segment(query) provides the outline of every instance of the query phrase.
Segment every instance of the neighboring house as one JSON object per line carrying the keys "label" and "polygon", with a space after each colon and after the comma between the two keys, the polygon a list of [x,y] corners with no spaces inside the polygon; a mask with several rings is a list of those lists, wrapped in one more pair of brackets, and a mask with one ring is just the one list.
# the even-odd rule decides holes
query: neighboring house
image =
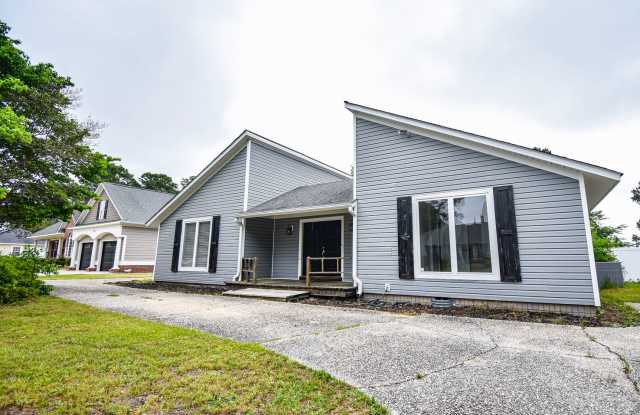
{"label": "neighboring house", "polygon": [[[324,278],[351,281],[365,295],[429,302],[431,298],[451,298],[462,304],[590,314],[600,305],[588,214],[620,180],[621,173],[585,163],[434,124],[346,102],[346,108],[354,114],[354,177],[328,166],[246,130],[189,184],[146,223],[150,226],[160,226],[154,279],[173,282],[219,284],[239,279],[244,258],[255,258],[258,277],[295,279],[305,276],[308,258],[326,258],[330,268]],[[316,272],[321,261],[312,260],[311,269]]]}
{"label": "neighboring house", "polygon": [[71,229],[78,218],[80,212],[74,212],[72,216],[68,222],[59,220],[32,234],[31,238],[35,241],[35,245],[43,256],[47,258],[70,258],[73,242],[71,239]]}
{"label": "neighboring house", "polygon": [[97,200],[93,199],[89,202],[90,209],[82,211],[72,229],[71,267],[79,270],[125,272],[144,272],[153,270],[157,233],[157,229],[145,227],[145,222],[166,203],[172,198],[173,194],[109,183],[101,183],[95,191],[98,196]]}
{"label": "neighboring house", "polygon": [[14,229],[12,230],[4,230],[0,231],[0,255],[19,255],[26,249],[33,246],[34,242],[30,237],[30,233],[21,229]]}

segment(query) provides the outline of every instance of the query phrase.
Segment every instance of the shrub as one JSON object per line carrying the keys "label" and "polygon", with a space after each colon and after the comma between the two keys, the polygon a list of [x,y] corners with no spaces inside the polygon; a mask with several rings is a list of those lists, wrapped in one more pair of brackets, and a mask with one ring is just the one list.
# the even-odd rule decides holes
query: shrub
{"label": "shrub", "polygon": [[70,258],[58,257],[60,258],[56,258],[53,260],[56,265],[60,267],[70,266]]}
{"label": "shrub", "polygon": [[48,295],[52,288],[39,279],[37,275],[56,273],[58,268],[49,260],[40,257],[35,249],[26,250],[18,256],[0,256],[0,304],[7,304],[16,302],[31,297],[42,295]]}

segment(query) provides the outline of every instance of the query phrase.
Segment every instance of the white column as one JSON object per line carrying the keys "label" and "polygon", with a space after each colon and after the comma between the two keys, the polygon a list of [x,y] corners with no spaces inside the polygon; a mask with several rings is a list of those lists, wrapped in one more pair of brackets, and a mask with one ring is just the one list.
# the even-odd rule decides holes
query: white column
{"label": "white column", "polygon": [[58,239],[58,244],[56,257],[59,258],[63,256],[63,249],[64,241],[61,237],[61,239]]}
{"label": "white column", "polygon": [[77,262],[78,262],[76,258],[77,254],[77,250],[78,242],[70,238],[68,243],[72,243],[69,241],[73,241],[73,244],[70,256],[70,267],[72,268],[76,268],[77,270]]}
{"label": "white column", "polygon": [[114,259],[113,268],[111,269],[118,270],[119,270],[119,265],[121,254],[122,238],[117,236],[116,241],[115,257]]}
{"label": "white column", "polygon": [[45,240],[44,253],[44,258],[48,258],[49,256],[49,239]]}
{"label": "white column", "polygon": [[92,249],[91,256],[90,268],[92,268],[96,269],[97,267],[97,255],[99,239],[93,239]]}

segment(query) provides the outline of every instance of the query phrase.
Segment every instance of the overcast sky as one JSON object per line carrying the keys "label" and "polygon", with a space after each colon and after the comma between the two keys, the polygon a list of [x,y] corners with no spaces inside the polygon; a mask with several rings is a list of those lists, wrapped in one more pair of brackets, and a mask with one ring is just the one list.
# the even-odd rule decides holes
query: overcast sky
{"label": "overcast sky", "polygon": [[627,223],[629,237],[640,215],[640,207],[630,202],[630,191],[640,179],[640,1],[483,1],[458,1],[289,2],[139,1],[23,1],[2,2],[0,13],[33,62],[52,62],[60,73],[70,76],[83,93],[78,114],[106,124],[96,148],[123,159],[123,164],[136,175],[148,171],[168,173],[176,180],[196,173],[246,128],[347,171],[352,159],[352,117],[342,104],[347,100],[524,145],[550,148],[555,153],[622,171],[625,178],[600,206],[614,223]]}

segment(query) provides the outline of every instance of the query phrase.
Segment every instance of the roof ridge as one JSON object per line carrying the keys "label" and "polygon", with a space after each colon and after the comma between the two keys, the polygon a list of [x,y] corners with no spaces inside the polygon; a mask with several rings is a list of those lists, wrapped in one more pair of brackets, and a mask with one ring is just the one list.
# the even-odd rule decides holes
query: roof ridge
{"label": "roof ridge", "polygon": [[133,189],[135,190],[139,190],[153,192],[170,195],[174,195],[173,193],[160,191],[154,189],[150,189],[142,187],[137,187],[135,186],[118,183],[108,182],[102,182],[101,184],[105,185],[106,184],[110,185],[115,186]]}

